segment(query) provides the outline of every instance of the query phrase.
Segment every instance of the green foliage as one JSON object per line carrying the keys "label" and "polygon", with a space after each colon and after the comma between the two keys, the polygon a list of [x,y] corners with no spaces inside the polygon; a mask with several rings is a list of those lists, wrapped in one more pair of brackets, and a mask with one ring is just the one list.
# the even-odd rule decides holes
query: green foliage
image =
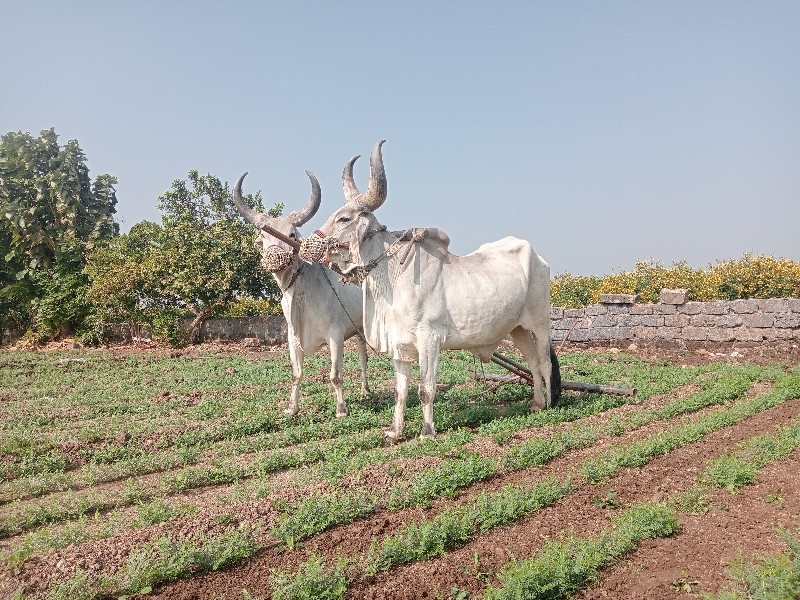
{"label": "green foliage", "polygon": [[27,133],[11,132],[0,138],[0,196],[3,208],[0,218],[11,235],[10,251],[5,260],[20,260],[23,273],[53,264],[60,258],[59,254],[73,242],[87,245],[88,249],[112,237],[119,230],[113,219],[116,204],[115,189],[116,179],[108,175],[99,175],[93,185],[89,178],[85,155],[75,139],[60,147],[56,132],[52,128],[41,132],[37,139]]}
{"label": "green foliage", "polygon": [[554,458],[572,450],[584,447],[593,443],[597,438],[597,432],[583,425],[576,425],[567,431],[559,432],[548,438],[536,438],[512,448],[505,454],[502,460],[503,464],[513,469],[520,469],[532,466],[542,466]]}
{"label": "green foliage", "polygon": [[514,485],[508,485],[495,492],[489,493],[483,493],[476,498],[471,507],[467,509],[470,519],[478,530],[485,531],[493,527],[510,523],[521,517],[554,503],[575,489],[569,477],[563,482],[552,476],[531,486],[522,487]]}
{"label": "green foliage", "polygon": [[597,302],[599,295],[598,290],[602,282],[601,277],[591,276],[575,276],[569,273],[560,273],[551,278],[551,304],[558,307],[573,308],[583,307]]}
{"label": "green foliage", "polygon": [[273,570],[270,584],[273,600],[334,600],[343,598],[346,592],[346,578],[347,562],[342,558],[338,559],[335,565],[327,568],[322,557],[313,553],[295,574],[281,570]]}
{"label": "green foliage", "polygon": [[741,298],[775,298],[800,296],[800,263],[782,258],[776,258],[760,254],[754,257],[745,253],[738,261],[728,260],[720,261],[711,269],[711,273],[718,286],[720,298],[730,300]]}
{"label": "green foliage", "polygon": [[473,526],[468,516],[461,511],[447,509],[434,518],[417,523],[410,523],[402,528],[398,534],[385,538],[379,548],[377,544],[373,543],[368,560],[367,574],[372,574],[382,571],[387,571],[402,564],[441,555],[446,551],[463,545],[473,534]]}
{"label": "green foliage", "polygon": [[163,498],[156,498],[148,502],[139,502],[139,513],[135,519],[135,525],[142,527],[159,523],[165,522],[182,511],[178,508],[171,507]]}
{"label": "green foliage", "polygon": [[[201,176],[193,169],[188,175],[188,181],[175,179],[171,189],[159,197],[159,207],[163,213],[161,224],[143,222],[133,227],[129,233],[93,256],[87,268],[92,280],[90,295],[96,310],[106,322],[128,322],[134,335],[145,324],[154,336],[177,347],[195,339],[203,321],[213,315],[232,312],[259,314],[275,305],[280,293],[273,278],[260,268],[260,256],[254,247],[254,229],[237,215],[228,185],[212,175]],[[249,203],[263,211],[260,195],[246,197]],[[276,205],[269,212],[278,215],[283,207]],[[187,318],[193,319],[187,330],[185,323]]]}
{"label": "green foliage", "polygon": [[756,467],[747,461],[737,456],[726,455],[715,460],[709,467],[706,473],[706,480],[709,484],[726,489],[730,492],[735,492],[747,485],[754,483],[757,473]]}
{"label": "green foliage", "polygon": [[[649,461],[652,457],[665,454],[674,449],[698,440],[709,433],[738,422],[760,411],[765,410],[800,395],[800,373],[796,371],[778,381],[770,391],[755,398],[739,400],[730,405],[702,416],[695,420],[676,425],[623,447],[614,447],[582,462],[581,469],[586,479],[593,483],[601,483],[621,467],[638,467]],[[747,390],[746,380],[739,378],[721,382],[710,389],[715,391],[710,397],[719,401],[740,398]],[[733,471],[734,481],[743,474],[738,465]],[[747,474],[743,479],[747,484]],[[724,470],[730,474],[726,466]]]}
{"label": "green foliage", "polygon": [[611,293],[638,294],[642,302],[658,302],[661,288],[686,288],[690,299],[700,301],[752,298],[800,297],[800,262],[760,254],[755,256],[745,252],[737,261],[729,259],[718,261],[704,269],[693,269],[683,261],[673,263],[671,267],[666,267],[657,262],[637,260],[634,271],[624,271],[610,275],[586,277],[564,273],[553,276],[551,283],[551,301],[554,306],[575,308],[597,303],[600,294]]}
{"label": "green foliage", "polygon": [[378,503],[378,496],[374,493],[363,491],[358,491],[353,493],[341,494],[331,494],[307,498],[291,507],[285,507],[284,512],[279,518],[271,533],[278,538],[290,548],[294,548],[295,544],[299,541],[326,529],[336,524],[349,523],[357,518],[374,510]]}
{"label": "green foliage", "polygon": [[246,297],[241,297],[235,299],[219,312],[219,316],[230,317],[244,317],[282,314],[282,309],[280,303],[277,299],[258,299]]}
{"label": "green foliage", "polygon": [[47,600],[92,600],[97,597],[97,592],[90,583],[83,570],[78,569],[74,575],[68,579],[64,581],[56,583],[47,596]]}
{"label": "green foliage", "polygon": [[787,530],[779,530],[779,534],[788,547],[788,552],[780,555],[763,557],[752,563],[747,563],[742,555],[731,563],[728,574],[733,581],[726,589],[715,595],[706,595],[707,600],[787,600],[800,597],[800,540]]}
{"label": "green foliage", "polygon": [[388,508],[399,508],[405,506],[413,506],[424,507],[429,506],[432,499],[439,496],[455,497],[459,489],[471,483],[485,479],[493,475],[497,468],[497,461],[483,456],[475,452],[465,452],[463,457],[445,461],[440,466],[420,472],[415,477],[396,485],[389,491],[387,504]]}
{"label": "green foliage", "polygon": [[150,245],[160,234],[159,226],[146,220],[133,226],[128,233],[115,238],[89,256],[84,271],[90,280],[88,295],[92,305],[92,316],[96,321],[103,324],[126,323],[132,337],[142,337],[142,328],[146,325],[152,326],[156,316],[151,309],[153,304],[148,295],[152,286],[148,273],[148,262]]}
{"label": "green foliage", "polygon": [[703,476],[703,481],[708,484],[725,489],[732,493],[736,493],[743,487],[755,482],[758,470],[770,463],[785,457],[792,453],[800,444],[800,419],[789,426],[782,428],[774,434],[764,434],[753,437],[740,444],[734,452],[723,455],[710,463]]}
{"label": "green foliage", "polygon": [[181,539],[175,541],[163,537],[130,554],[124,566],[115,576],[114,593],[146,594],[151,592],[155,584],[171,581],[192,575],[217,570],[238,562],[254,554],[260,547],[256,538],[258,531],[248,524],[244,523],[238,526],[230,527],[218,536],[200,536],[197,540]]}
{"label": "green foliage", "polygon": [[[0,535],[21,532],[41,524],[55,523],[29,535],[6,542],[18,562],[47,548],[94,539],[122,526],[112,520],[122,506],[139,506],[125,511],[125,528],[168,518],[172,510],[160,498],[194,486],[236,482],[227,495],[232,502],[269,497],[269,474],[279,467],[318,463],[296,471],[298,486],[312,485],[328,475],[343,489],[363,489],[360,468],[383,463],[393,481],[417,484],[423,492],[417,496],[398,484],[398,494],[369,495],[364,503],[340,492],[327,497],[312,496],[294,506],[274,506],[280,514],[273,537],[286,534],[286,545],[295,545],[309,535],[388,505],[392,498],[423,507],[441,495],[455,495],[466,485],[497,473],[499,462],[463,449],[478,437],[474,431],[443,429],[434,443],[413,441],[378,450],[381,426],[390,420],[392,407],[379,403],[354,403],[349,419],[333,420],[326,387],[320,384],[314,393],[321,405],[295,419],[282,416],[277,400],[287,389],[285,359],[267,356],[257,362],[231,354],[186,358],[91,351],[35,353],[14,351],[1,353],[0,386],[8,391],[7,414],[0,426],[0,454],[11,478],[24,466],[28,478],[0,484],[0,502],[8,502]],[[616,384],[622,379],[636,381],[643,394],[664,393],[688,381],[696,381],[704,391],[657,408],[629,407],[613,431],[630,431],[655,419],[670,419],[682,413],[736,398],[756,380],[775,379],[775,386],[764,395],[728,407],[732,414],[706,425],[723,426],[787,398],[800,397],[800,370],[787,376],[784,369],[715,364],[700,368],[674,369],[626,358],[584,353],[564,357],[566,363],[583,373],[599,373],[603,381]],[[478,531],[508,523],[572,491],[571,482],[553,481],[550,486],[509,487],[461,502],[455,519],[440,526],[422,521],[409,554],[446,551],[463,543],[463,530],[473,537]],[[542,421],[527,421],[535,414],[504,418],[480,426],[488,432],[505,419],[519,428],[558,424],[619,405],[600,403],[601,397],[577,395],[562,408],[536,413]],[[436,408],[450,413],[494,399],[484,391],[478,397],[461,360],[443,355],[451,383]],[[789,447],[777,433],[774,439],[759,435],[736,451],[773,458],[786,453]],[[556,428],[544,440],[573,432],[576,440],[609,433],[603,425]],[[436,467],[404,474],[403,456],[438,456]],[[79,443],[78,465],[62,472],[68,462],[58,448],[74,448],[77,440],[91,440],[92,444]],[[17,491],[72,489],[51,498],[30,499]],[[377,374],[389,376],[392,363],[381,359],[372,366]],[[97,481],[126,480],[131,480],[105,490],[91,487]],[[160,477],[136,480],[134,476],[165,468],[171,472]],[[324,357],[311,358],[312,369],[325,370]],[[608,506],[614,498],[602,488],[595,491]],[[507,449],[506,455],[523,456],[516,444]],[[346,361],[354,371],[358,362],[351,352]],[[233,509],[216,523],[232,522]],[[62,521],[76,519],[73,533]],[[197,459],[203,464],[181,469]],[[409,549],[390,552],[399,557]],[[638,384],[651,379],[649,387]]]}
{"label": "green foliage", "polygon": [[387,571],[405,563],[441,555],[450,550],[463,546],[479,531],[486,531],[494,527],[513,522],[523,516],[554,503],[574,489],[570,480],[561,482],[553,476],[532,486],[521,487],[511,484],[491,493],[482,493],[471,503],[456,509],[446,510],[432,518],[403,526],[398,533],[387,537],[380,543],[373,541],[365,561],[365,571],[369,576],[381,571]]}
{"label": "green foliage", "polygon": [[638,504],[628,509],[615,519],[613,530],[604,532],[595,538],[583,538],[570,537],[562,540],[546,542],[534,558],[509,562],[499,575],[503,587],[489,587],[483,598],[489,600],[520,599],[533,600],[565,597],[583,588],[596,577],[599,569],[609,564],[616,558],[632,551],[641,540],[669,536],[678,530],[678,520],[673,511],[663,504]]}
{"label": "green foliage", "polygon": [[87,255],[117,234],[118,226],[112,218],[116,211],[115,178],[102,174],[91,183],[85,155],[75,139],[60,147],[55,130],[43,130],[37,139],[23,132],[9,133],[0,138],[0,328],[17,325],[30,330],[30,339],[35,342],[72,332],[91,311],[87,299],[88,279],[82,272]]}

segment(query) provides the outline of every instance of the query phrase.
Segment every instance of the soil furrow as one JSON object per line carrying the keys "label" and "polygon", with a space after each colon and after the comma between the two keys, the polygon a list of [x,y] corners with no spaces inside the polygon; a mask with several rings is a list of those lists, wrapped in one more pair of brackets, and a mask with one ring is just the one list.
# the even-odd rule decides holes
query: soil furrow
{"label": "soil furrow", "polygon": [[[521,557],[528,555],[546,539],[571,528],[580,536],[595,533],[607,524],[608,511],[595,505],[596,498],[613,488],[624,505],[634,500],[663,501],[674,491],[689,488],[705,465],[705,461],[720,454],[723,449],[762,430],[769,430],[800,415],[800,400],[795,400],[759,414],[738,424],[710,434],[700,441],[653,460],[641,469],[623,469],[602,486],[585,485],[562,501],[512,525],[498,528],[480,536],[473,542],[440,558],[414,563],[353,585],[348,596],[354,598],[419,598],[426,589],[433,599],[437,590],[446,598],[454,585],[473,593],[483,589],[483,582],[468,569],[478,557],[481,571],[494,572],[512,556]],[[386,535],[404,524],[441,511],[446,507],[459,505],[482,491],[497,489],[502,483],[497,478],[470,487],[469,494],[456,501],[438,500],[431,511],[412,509],[379,513],[351,524],[334,528],[307,541],[303,552],[262,553],[229,571],[204,575],[200,577],[167,585],[155,593],[158,598],[201,598],[204,589],[214,589],[215,593],[235,598],[244,588],[256,595],[269,595],[269,570],[296,568],[312,552],[332,556],[337,554],[358,555],[367,552],[372,537]],[[580,461],[577,453],[556,461],[544,469],[527,469],[502,478],[504,484],[515,482],[528,483],[533,475],[537,480],[547,472],[565,474]]]}

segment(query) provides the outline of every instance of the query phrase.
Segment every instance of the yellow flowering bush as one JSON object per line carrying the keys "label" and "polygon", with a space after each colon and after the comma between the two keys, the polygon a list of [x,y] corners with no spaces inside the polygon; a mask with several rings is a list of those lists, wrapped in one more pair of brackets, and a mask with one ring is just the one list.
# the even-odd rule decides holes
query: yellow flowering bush
{"label": "yellow flowering bush", "polygon": [[597,290],[601,284],[602,278],[594,276],[574,276],[569,273],[564,273],[554,276],[551,280],[551,303],[553,306],[573,308],[583,307],[596,302],[598,297]]}
{"label": "yellow flowering bush", "polygon": [[752,298],[800,297],[800,263],[781,258],[777,259],[770,256],[759,255],[754,257],[746,253],[739,261],[724,260],[709,268],[719,290],[719,297],[723,299]]}
{"label": "yellow flowering bush", "polygon": [[695,269],[687,265],[685,261],[675,262],[670,268],[653,261],[637,261],[634,270],[598,277],[575,276],[568,273],[557,274],[551,281],[551,302],[553,306],[566,307],[580,307],[596,303],[601,294],[635,294],[645,303],[658,302],[661,288],[686,288],[690,300],[704,301],[724,299],[793,297],[800,298],[800,263],[783,258],[776,258],[769,256],[744,254],[739,260],[721,260],[705,269]]}

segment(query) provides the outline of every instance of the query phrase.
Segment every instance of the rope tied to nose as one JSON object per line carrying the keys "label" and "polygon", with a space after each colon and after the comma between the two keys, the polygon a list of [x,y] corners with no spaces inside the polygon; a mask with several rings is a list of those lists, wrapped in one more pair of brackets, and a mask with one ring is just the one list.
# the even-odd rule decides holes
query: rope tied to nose
{"label": "rope tied to nose", "polygon": [[317,229],[313,234],[302,240],[300,247],[299,254],[302,259],[311,262],[321,262],[325,254],[329,251],[339,247],[340,243],[338,239],[331,237],[327,237]]}
{"label": "rope tied to nose", "polygon": [[[390,259],[400,251],[402,242],[407,241],[408,243],[404,253],[400,260],[400,264],[404,263],[411,251],[414,243],[421,241],[427,237],[429,233],[428,229],[420,228],[414,228],[405,230],[399,233],[393,232],[398,238],[393,242],[379,255],[370,261],[365,265],[358,265],[353,267],[343,274],[341,280],[346,283],[352,283],[360,286],[364,281],[372,270],[378,265],[383,258]],[[385,227],[366,234],[363,239],[368,239],[380,231],[386,231]]]}

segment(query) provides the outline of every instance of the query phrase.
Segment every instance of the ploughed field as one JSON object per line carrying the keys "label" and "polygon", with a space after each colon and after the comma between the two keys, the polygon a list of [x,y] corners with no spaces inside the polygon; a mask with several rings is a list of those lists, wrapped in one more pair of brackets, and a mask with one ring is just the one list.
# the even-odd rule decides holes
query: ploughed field
{"label": "ploughed field", "polygon": [[476,381],[473,373],[502,371],[476,363],[468,353],[448,352],[442,356],[435,410],[437,440],[420,442],[421,413],[415,389],[411,392],[403,444],[380,447],[393,410],[393,378],[389,359],[370,357],[371,395],[359,397],[357,353],[347,352],[345,370],[350,416],[337,420],[327,381],[329,366],[325,354],[308,358],[299,416],[283,415],[290,389],[288,355],[284,350],[243,353],[211,346],[180,352],[145,349],[0,351],[0,598],[354,598],[646,598],[737,597],[730,590],[772,585],[779,599],[800,593],[800,371],[796,348],[770,353],[761,348],[714,351],[628,351],[567,347],[559,352],[564,379],[638,389],[635,398],[566,392],[558,408],[530,413],[527,386]]}

